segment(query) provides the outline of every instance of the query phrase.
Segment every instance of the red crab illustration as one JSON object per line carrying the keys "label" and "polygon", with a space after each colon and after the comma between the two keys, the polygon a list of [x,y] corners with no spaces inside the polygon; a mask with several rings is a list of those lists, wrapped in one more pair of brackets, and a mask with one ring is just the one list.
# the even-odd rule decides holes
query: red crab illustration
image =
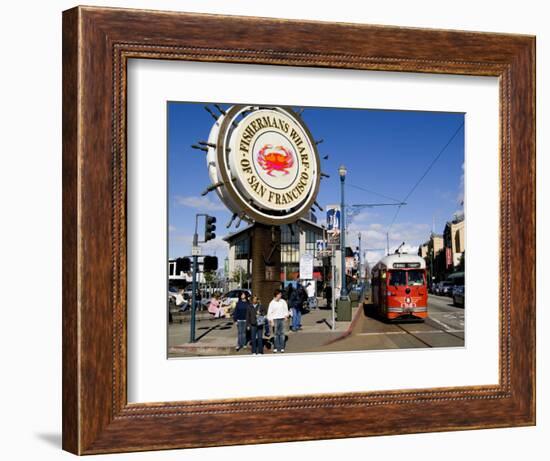
{"label": "red crab illustration", "polygon": [[266,152],[270,149],[274,149],[272,145],[266,143],[258,153],[257,159],[260,166],[266,171],[269,176],[274,176],[273,171],[279,171],[284,173],[285,175],[289,173],[288,169],[292,167],[294,163],[293,155],[291,151],[282,146],[276,146],[274,151]]}

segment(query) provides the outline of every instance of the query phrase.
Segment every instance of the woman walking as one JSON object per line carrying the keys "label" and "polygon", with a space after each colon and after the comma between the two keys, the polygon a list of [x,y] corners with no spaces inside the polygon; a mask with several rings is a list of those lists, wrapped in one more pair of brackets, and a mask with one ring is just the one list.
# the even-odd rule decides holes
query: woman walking
{"label": "woman walking", "polygon": [[264,327],[267,323],[266,314],[267,313],[265,307],[260,302],[257,296],[252,296],[252,302],[249,306],[247,313],[247,326],[250,330],[251,340],[251,351],[253,355],[263,354],[263,341]]}

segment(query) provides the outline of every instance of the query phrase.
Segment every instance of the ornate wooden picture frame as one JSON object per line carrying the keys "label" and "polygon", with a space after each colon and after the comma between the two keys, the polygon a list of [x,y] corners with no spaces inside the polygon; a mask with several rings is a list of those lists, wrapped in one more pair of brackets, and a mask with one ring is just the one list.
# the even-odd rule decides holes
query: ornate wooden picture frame
{"label": "ornate wooden picture frame", "polygon": [[[535,424],[535,38],[528,36],[346,24],[86,7],[79,7],[63,12],[63,449],[78,454],[85,454],[346,437],[531,425]],[[127,402],[126,252],[126,64],[131,58],[281,65],[499,77],[500,94],[500,202],[499,385],[222,400],[188,401],[136,404]],[[253,424],[268,415],[270,424]]]}

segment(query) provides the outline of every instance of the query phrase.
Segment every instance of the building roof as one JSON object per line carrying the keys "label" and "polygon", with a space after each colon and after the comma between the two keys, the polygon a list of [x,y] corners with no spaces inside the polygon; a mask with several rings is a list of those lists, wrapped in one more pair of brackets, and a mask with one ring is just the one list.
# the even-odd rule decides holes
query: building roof
{"label": "building roof", "polygon": [[248,225],[243,228],[234,232],[230,233],[222,238],[222,240],[229,242],[229,241],[234,239],[236,237],[246,232],[251,229],[252,229],[253,225]]}
{"label": "building roof", "polygon": [[446,226],[446,227],[450,227],[450,226],[459,224],[464,222],[464,217],[462,214],[461,216],[457,216],[455,217],[451,220],[447,221]]}
{"label": "building roof", "polygon": [[[237,237],[250,230],[254,227],[254,223],[243,228],[229,234],[221,239],[229,243],[229,242],[233,240]],[[297,222],[301,224],[305,224],[311,227],[316,228],[320,230],[324,227],[317,223],[304,218],[300,218]]]}
{"label": "building roof", "polygon": [[308,225],[312,227],[314,227],[318,229],[323,229],[323,226],[315,222],[308,219],[302,218],[298,220],[298,222],[307,224]]}

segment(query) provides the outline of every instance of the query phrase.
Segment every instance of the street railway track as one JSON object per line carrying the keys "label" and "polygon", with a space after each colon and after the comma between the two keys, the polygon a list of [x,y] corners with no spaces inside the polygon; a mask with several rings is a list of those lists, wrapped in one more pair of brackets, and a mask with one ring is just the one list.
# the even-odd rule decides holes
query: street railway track
{"label": "street railway track", "polygon": [[406,333],[410,335],[425,345],[430,348],[434,347],[426,341],[425,341],[415,334],[408,330],[404,328],[403,327],[403,326],[397,323],[395,325],[401,330]]}
{"label": "street railway track", "polygon": [[461,340],[464,340],[464,338],[453,331],[448,330],[434,322],[430,322],[430,318],[429,317],[425,323],[420,324],[425,326],[428,321],[431,327],[438,331],[431,330],[421,331],[413,331],[409,330],[404,326],[413,326],[419,324],[403,324],[395,323],[394,325],[407,334],[413,337],[417,340],[424,344],[428,347],[435,347],[430,344],[419,336],[417,334],[428,334],[432,333],[439,332],[452,336]]}

